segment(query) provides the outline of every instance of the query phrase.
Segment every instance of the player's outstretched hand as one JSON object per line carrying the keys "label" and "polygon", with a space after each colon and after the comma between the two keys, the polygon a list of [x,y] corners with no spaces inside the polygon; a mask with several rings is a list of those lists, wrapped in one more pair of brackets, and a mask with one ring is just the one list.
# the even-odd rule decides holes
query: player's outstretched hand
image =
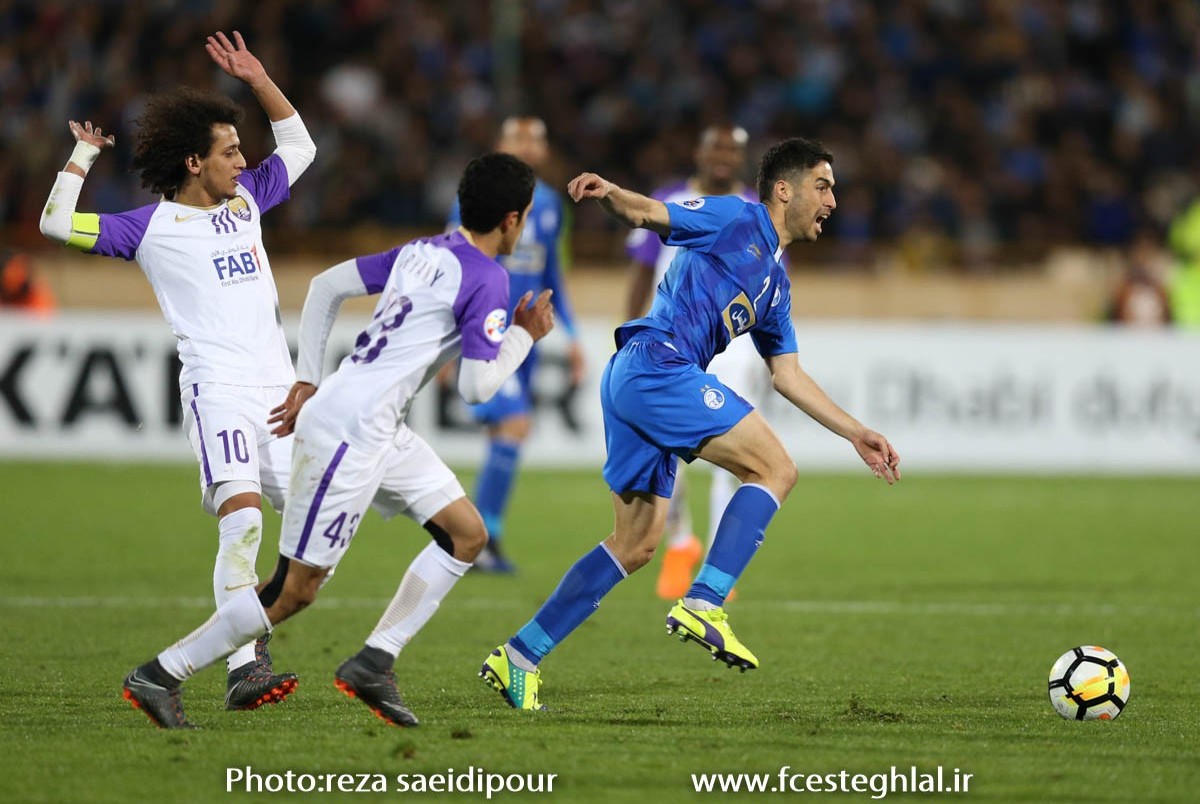
{"label": "player's outstretched hand", "polygon": [[82,125],[71,119],[68,123],[71,133],[76,141],[85,142],[103,150],[113,148],[115,144],[115,137],[111,134],[104,136],[100,127],[93,128],[91,121],[85,121]]}
{"label": "player's outstretched hand", "polygon": [[266,78],[266,72],[261,62],[248,49],[240,32],[233,31],[234,40],[233,44],[222,31],[207,37],[206,50],[215,63],[229,75],[251,86]]}
{"label": "player's outstretched hand", "polygon": [[553,308],[550,301],[553,291],[549,289],[544,289],[533,304],[529,305],[532,295],[532,291],[526,292],[521,298],[514,309],[513,318],[513,324],[524,328],[532,337],[535,342],[539,340],[549,333],[553,327]]}
{"label": "player's outstretched hand", "polygon": [[884,478],[890,486],[901,479],[901,473],[899,467],[900,456],[883,435],[871,430],[866,430],[857,438],[851,440],[855,448],[864,461],[871,469],[876,477]]}
{"label": "player's outstretched hand", "polygon": [[294,433],[296,418],[305,402],[315,394],[317,390],[316,386],[306,382],[295,382],[291,388],[284,402],[271,410],[268,424],[279,424],[270,432],[274,435],[282,437]]}
{"label": "player's outstretched hand", "polygon": [[608,195],[612,188],[612,184],[597,174],[593,173],[582,173],[568,183],[567,192],[573,201],[578,202],[586,198],[602,199]]}

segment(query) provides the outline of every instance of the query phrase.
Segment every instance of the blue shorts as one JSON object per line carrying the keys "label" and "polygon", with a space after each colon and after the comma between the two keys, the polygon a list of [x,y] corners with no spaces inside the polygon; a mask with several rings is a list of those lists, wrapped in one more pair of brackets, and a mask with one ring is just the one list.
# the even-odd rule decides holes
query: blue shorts
{"label": "blue shorts", "polygon": [[608,362],[601,381],[601,397],[607,452],[603,475],[613,492],[639,491],[669,498],[673,491],[677,455],[690,463],[705,439],[727,432],[753,410],[752,406],[713,375],[705,372],[669,345],[666,333],[648,332],[636,334]]}
{"label": "blue shorts", "polygon": [[534,371],[537,361],[536,353],[532,350],[523,363],[511,377],[505,381],[493,397],[486,402],[470,406],[472,414],[478,424],[495,425],[510,418],[529,414],[533,408],[532,384]]}

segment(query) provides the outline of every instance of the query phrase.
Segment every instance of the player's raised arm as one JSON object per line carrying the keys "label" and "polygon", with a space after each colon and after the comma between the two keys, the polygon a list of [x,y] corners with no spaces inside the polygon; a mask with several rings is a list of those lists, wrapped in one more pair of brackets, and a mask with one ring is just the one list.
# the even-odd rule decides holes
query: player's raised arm
{"label": "player's raised arm", "polygon": [[97,215],[76,213],[76,208],[85,177],[102,150],[114,148],[115,138],[112,134],[105,136],[99,127],[94,128],[89,120],[82,125],[72,119],[69,123],[69,128],[76,141],[76,146],[63,170],[59,173],[50,193],[39,222],[40,231],[51,240],[85,250],[93,246],[99,231],[99,221]]}
{"label": "player's raised arm", "polygon": [[234,30],[232,43],[222,31],[209,36],[205,47],[211,58],[227,74],[247,84],[270,120],[277,147],[275,152],[283,161],[287,168],[289,186],[294,183],[315,158],[316,147],[296,110],[269,76],[259,59],[249,51],[241,34]]}
{"label": "player's raised arm", "polygon": [[296,373],[297,379],[284,402],[271,410],[268,423],[277,425],[271,433],[281,436],[290,434],[294,429],[296,417],[303,405],[315,392],[321,380],[327,342],[341,305],[348,298],[376,293],[381,290],[397,252],[393,251],[377,255],[344,261],[319,274],[311,281],[301,315]]}
{"label": "player's raised arm", "polygon": [[670,219],[666,205],[656,199],[624,189],[594,173],[582,173],[569,183],[567,190],[573,201],[578,202],[587,198],[595,198],[611,216],[630,228],[645,228],[664,236],[670,235]]}
{"label": "player's raised arm", "polygon": [[866,427],[835,403],[801,367],[795,353],[784,353],[765,358],[771,372],[774,389],[798,408],[831,431],[850,441],[860,456],[876,476],[884,479],[890,484],[900,480],[899,456],[884,436]]}

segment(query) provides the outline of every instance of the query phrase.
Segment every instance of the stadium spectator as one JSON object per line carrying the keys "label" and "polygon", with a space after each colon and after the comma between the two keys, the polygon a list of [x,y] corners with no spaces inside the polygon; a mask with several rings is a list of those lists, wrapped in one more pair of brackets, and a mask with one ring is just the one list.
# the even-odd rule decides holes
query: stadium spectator
{"label": "stadium spectator", "polygon": [[[1145,191],[1192,166],[1200,112],[1200,7],[1193,3],[1142,0],[974,3],[939,0],[648,4],[614,0],[529,0],[513,43],[514,65],[493,40],[504,35],[472,0],[331,3],[314,0],[239,5],[164,0],[70,6],[19,0],[0,6],[0,93],[7,115],[0,129],[0,225],[31,228],[39,213],[37,183],[55,162],[47,132],[82,109],[123,123],[114,131],[122,143],[147,94],[180,82],[221,90],[194,57],[177,57],[205,31],[236,24],[260,41],[298,104],[323,121],[312,133],[328,159],[315,169],[314,191],[286,212],[290,226],[439,225],[452,197],[447,188],[470,155],[488,150],[496,125],[515,105],[546,120],[568,163],[590,165],[621,184],[650,187],[689,172],[691,144],[707,125],[726,118],[743,121],[754,145],[804,130],[820,136],[838,152],[858,154],[840,167],[844,181],[866,193],[856,214],[832,220],[829,234],[894,239],[916,220],[934,237],[971,238],[960,262],[972,268],[998,244],[1102,241],[1127,246],[1136,220],[1165,227],[1176,210],[1148,205]],[[119,145],[114,174],[105,181],[105,205],[135,206],[147,200],[126,173],[131,154]],[[611,228],[595,210],[585,210],[577,229]],[[266,150],[264,127],[245,131],[248,150]],[[514,86],[498,85],[515,68]]]}
{"label": "stadium spectator", "polygon": [[56,308],[55,297],[46,282],[37,276],[32,259],[26,253],[3,250],[0,254],[0,309],[18,309],[44,316],[52,314]]}
{"label": "stadium spectator", "polygon": [[1136,235],[1133,246],[1129,250],[1126,266],[1111,298],[1106,318],[1111,322],[1135,327],[1160,327],[1171,323],[1172,317],[1169,297],[1162,280],[1164,273],[1161,240],[1154,231],[1143,229]]}

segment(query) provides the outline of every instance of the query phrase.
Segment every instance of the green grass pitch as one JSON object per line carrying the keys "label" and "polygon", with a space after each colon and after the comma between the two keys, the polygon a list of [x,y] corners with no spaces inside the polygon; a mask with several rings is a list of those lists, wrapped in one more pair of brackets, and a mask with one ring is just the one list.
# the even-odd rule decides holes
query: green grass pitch
{"label": "green grass pitch", "polygon": [[[398,679],[422,726],[408,732],[386,726],[332,688],[333,668],[360,646],[426,535],[411,523],[368,516],[342,566],[314,608],[276,630],[276,666],[301,674],[299,692],[283,704],[247,714],[223,711],[224,673],[210,668],[185,687],[189,714],[204,730],[185,734],[158,731],[119,697],[122,675],[207,618],[216,527],[199,510],[194,468],[9,463],[0,465],[4,533],[0,543],[0,740],[0,799],[6,802],[275,800],[289,797],[225,792],[225,768],[251,766],[257,771],[412,773],[479,767],[502,773],[557,773],[552,801],[695,801],[690,774],[705,772],[882,772],[894,765],[974,773],[969,796],[934,797],[995,801],[1195,801],[1200,784],[1200,628],[1200,498],[1195,479],[922,477],[912,472],[894,489],[868,477],[804,476],[772,525],[730,608],[733,625],[762,661],[762,669],[743,675],[716,665],[698,647],[666,637],[663,621],[668,606],[653,596],[656,563],[616,588],[602,608],[543,665],[545,714],[514,713],[475,676],[483,657],[530,616],[569,564],[609,532],[612,511],[599,472],[526,472],[510,514],[509,551],[523,569],[519,579],[467,575],[397,663]],[[1084,642],[1105,645],[1124,659],[1132,679],[1131,703],[1115,722],[1070,723],[1056,716],[1046,698],[1046,672],[1060,652]],[[259,573],[273,566],[279,519],[269,514]],[[692,472],[694,508],[702,510],[706,473]],[[391,793],[362,800],[448,799]]]}

